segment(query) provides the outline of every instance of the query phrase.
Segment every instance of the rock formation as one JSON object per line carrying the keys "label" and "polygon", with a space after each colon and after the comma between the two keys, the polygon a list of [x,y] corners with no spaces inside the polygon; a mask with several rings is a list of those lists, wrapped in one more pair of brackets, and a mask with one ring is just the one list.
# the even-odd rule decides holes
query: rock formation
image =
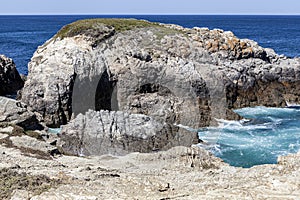
{"label": "rock formation", "polygon": [[0,97],[0,106],[1,104],[0,111],[0,126],[8,124],[17,125],[27,130],[41,129],[42,127],[37,119],[35,114],[27,109],[27,106],[23,103],[19,101],[12,99],[4,97]]}
{"label": "rock formation", "polygon": [[279,164],[273,165],[262,165],[249,168],[237,168],[228,165],[204,150],[184,147],[176,147],[166,151],[151,153],[132,153],[125,156],[113,156],[109,155],[84,157],[66,156],[58,156],[53,159],[40,159],[34,153],[26,154],[15,148],[8,148],[0,144],[0,199],[30,199],[34,200],[61,199],[178,199],[284,199],[299,199],[300,193],[300,153],[293,155],[284,156],[279,158]]}
{"label": "rock formation", "polygon": [[[254,41],[237,39],[231,32],[201,28],[186,29],[178,26],[152,23],[134,20],[97,19],[76,22],[63,28],[60,32],[37,50],[29,65],[29,76],[21,95],[24,103],[4,97],[0,97],[0,199],[54,199],[60,197],[70,199],[165,199],[297,199],[300,195],[300,153],[279,157],[278,164],[257,166],[247,169],[229,166],[203,149],[196,146],[188,147],[179,146],[192,144],[196,136],[174,125],[179,124],[193,128],[211,125],[214,118],[239,118],[230,109],[256,105],[277,106],[284,106],[286,102],[299,103],[299,94],[300,60],[276,55],[273,50],[261,48]],[[37,129],[38,123],[35,113],[49,125],[55,126],[68,123],[63,127],[59,137],[44,131],[28,131],[28,129]],[[88,157],[56,155],[60,151],[54,146],[58,143],[65,153],[83,155]],[[131,153],[124,156],[102,155],[98,154],[112,154],[123,155],[131,151],[148,152],[153,153]]]}
{"label": "rock formation", "polygon": [[274,106],[285,106],[286,101],[299,102],[299,91],[300,64],[299,59],[291,59],[275,54],[273,50],[263,48],[253,41],[235,37],[233,33],[220,30],[209,30],[205,28],[186,29],[175,25],[158,24],[145,21],[116,19],[95,19],[79,21],[65,27],[36,51],[29,65],[29,75],[23,91],[22,100],[30,106],[33,111],[41,113],[46,123],[55,126],[67,123],[75,114],[84,113],[89,109],[100,110],[120,110],[128,112],[148,115],[158,122],[172,124],[176,123],[195,128],[211,125],[214,118],[238,118],[230,109],[257,105]]}
{"label": "rock formation", "polygon": [[73,120],[63,127],[60,136],[62,143],[58,145],[61,146],[64,153],[75,155],[82,155],[86,156],[91,155],[101,155],[105,154],[120,155],[124,155],[131,152],[149,152],[161,150],[166,150],[172,147],[183,145],[187,146],[198,142],[196,134],[190,134],[187,132],[178,131],[178,127],[165,123],[163,124],[154,120],[150,117],[142,114],[130,114],[120,111],[94,111],[90,110],[84,115],[80,114]]}
{"label": "rock formation", "polygon": [[7,56],[1,55],[0,56],[0,94],[1,96],[5,95],[9,95],[14,94],[23,87],[24,83],[24,82],[20,76],[12,59],[5,57]]}

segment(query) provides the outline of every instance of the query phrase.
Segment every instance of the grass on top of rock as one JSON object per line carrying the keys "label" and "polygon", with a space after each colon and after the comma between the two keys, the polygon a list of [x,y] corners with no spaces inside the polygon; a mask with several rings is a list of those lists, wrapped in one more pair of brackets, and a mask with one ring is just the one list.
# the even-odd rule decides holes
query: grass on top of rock
{"label": "grass on top of rock", "polygon": [[115,31],[120,32],[130,30],[137,28],[154,27],[156,27],[161,26],[157,23],[154,23],[143,20],[129,19],[104,18],[100,18],[98,19],[92,19],[80,20],[72,23],[65,26],[56,34],[55,38],[60,38],[62,39],[66,37],[72,37],[80,34],[84,34],[88,31],[95,31],[99,29],[104,25],[109,27],[113,27]]}

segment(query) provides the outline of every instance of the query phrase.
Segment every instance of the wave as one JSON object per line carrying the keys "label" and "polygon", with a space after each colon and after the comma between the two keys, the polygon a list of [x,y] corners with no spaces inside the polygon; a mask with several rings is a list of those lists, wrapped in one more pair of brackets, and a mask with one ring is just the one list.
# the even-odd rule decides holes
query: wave
{"label": "wave", "polygon": [[299,109],[300,109],[300,105],[295,103],[291,103],[287,101],[286,102],[286,106],[287,104],[286,108]]}
{"label": "wave", "polygon": [[288,117],[289,114],[299,114],[299,110],[295,109],[291,109],[287,107],[283,108],[273,108],[261,106],[256,106],[258,107],[253,107],[245,108],[234,110],[234,112],[235,112],[243,117],[248,118],[268,117],[279,118],[284,118]]}
{"label": "wave", "polygon": [[226,162],[232,165],[242,167],[250,167],[254,165],[276,163],[278,156],[290,153],[297,153],[300,149],[300,128],[299,124],[300,120],[300,113],[298,109],[290,108],[269,108],[260,106],[258,107],[238,109],[237,112],[243,116],[247,116],[247,119],[236,121],[220,119],[216,119],[219,125],[216,127],[209,127],[205,129],[199,129],[198,134],[200,139],[204,142],[198,145],[210,151],[217,156],[221,158]]}

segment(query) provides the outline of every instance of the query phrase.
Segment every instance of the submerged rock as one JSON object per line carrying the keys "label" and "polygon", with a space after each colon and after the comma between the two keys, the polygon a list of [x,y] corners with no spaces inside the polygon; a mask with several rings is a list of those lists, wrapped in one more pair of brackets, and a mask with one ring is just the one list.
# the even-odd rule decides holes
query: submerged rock
{"label": "submerged rock", "polygon": [[184,134],[180,134],[177,127],[155,121],[153,118],[142,114],[131,114],[119,111],[100,111],[98,112],[90,110],[84,115],[80,114],[67,125],[63,126],[60,136],[60,146],[64,153],[81,156],[110,154],[117,155],[124,155],[130,152],[150,152],[160,150],[166,150],[172,147],[183,145],[187,146],[197,141],[197,134],[186,132]]}
{"label": "submerged rock", "polygon": [[23,87],[24,83],[24,82],[19,74],[13,61],[13,60],[3,55],[0,55],[0,94],[1,96],[5,95],[9,95],[14,94]]}

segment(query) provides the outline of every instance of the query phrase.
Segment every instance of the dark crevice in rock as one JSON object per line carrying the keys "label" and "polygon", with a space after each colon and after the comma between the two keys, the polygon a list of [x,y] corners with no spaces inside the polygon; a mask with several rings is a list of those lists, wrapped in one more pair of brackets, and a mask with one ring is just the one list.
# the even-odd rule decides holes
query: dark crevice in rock
{"label": "dark crevice in rock", "polygon": [[27,131],[28,130],[43,130],[44,128],[45,127],[41,125],[37,119],[35,115],[33,115],[33,116],[27,119],[26,120],[19,123],[17,123],[15,124],[21,127],[25,127],[23,128]]}
{"label": "dark crevice in rock", "polygon": [[59,94],[60,89],[58,84],[55,86],[57,86],[58,94],[58,111],[57,109],[58,115],[58,121],[59,119],[58,124],[59,126],[62,125],[66,124],[68,122],[66,114],[65,114],[62,101],[63,101],[60,92]]}
{"label": "dark crevice in rock", "polygon": [[234,107],[234,103],[235,103],[238,97],[238,93],[237,92],[238,90],[237,85],[232,83],[233,84],[228,84],[226,88],[226,98],[227,104],[229,109],[232,109]]}
{"label": "dark crevice in rock", "polygon": [[205,98],[209,96],[209,91],[206,85],[206,83],[200,80],[194,80],[192,81],[191,82],[191,86],[193,91],[196,95],[196,96],[201,98]]}
{"label": "dark crevice in rock", "polygon": [[6,95],[16,95],[17,91],[23,88],[24,84],[24,79],[23,81],[19,73],[16,68],[15,64],[13,60],[3,55],[0,55],[0,94],[1,96]]}
{"label": "dark crevice in rock", "polygon": [[72,114],[73,113],[72,108],[72,101],[73,91],[74,85],[77,75],[77,74],[74,70],[74,74],[72,76],[71,74],[70,81],[69,85],[66,86],[69,87],[68,94],[67,104],[68,120],[71,120]]}
{"label": "dark crevice in rock", "polygon": [[96,39],[91,46],[94,48],[95,48],[102,42],[103,42],[108,39],[115,35],[115,30],[112,30],[112,31],[107,34],[106,34],[102,32],[99,33],[95,35],[96,38],[100,38],[98,39]]}
{"label": "dark crevice in rock", "polygon": [[159,85],[161,84],[157,84],[147,83],[149,84],[145,84],[141,86],[137,89],[136,90],[135,92],[138,94],[155,93],[157,93],[162,96],[166,95],[171,94],[171,91],[166,87]]}
{"label": "dark crevice in rock", "polygon": [[199,114],[198,112],[199,118],[199,122],[197,126],[200,127],[204,127],[209,126],[212,119],[212,112],[211,108],[209,104],[210,104],[210,99],[204,98],[198,98],[198,102]]}
{"label": "dark crevice in rock", "polygon": [[109,110],[109,111],[113,110],[117,110],[117,103],[115,102],[116,98],[114,95],[115,94],[114,91],[116,85],[116,81],[115,80],[111,80],[108,74],[107,70],[105,70],[102,75],[99,81],[96,92],[95,99],[95,109],[96,111],[103,110]]}
{"label": "dark crevice in rock", "polygon": [[133,58],[135,58],[145,62],[149,62],[152,61],[152,57],[148,54],[144,55],[140,53],[137,53],[133,55]]}

